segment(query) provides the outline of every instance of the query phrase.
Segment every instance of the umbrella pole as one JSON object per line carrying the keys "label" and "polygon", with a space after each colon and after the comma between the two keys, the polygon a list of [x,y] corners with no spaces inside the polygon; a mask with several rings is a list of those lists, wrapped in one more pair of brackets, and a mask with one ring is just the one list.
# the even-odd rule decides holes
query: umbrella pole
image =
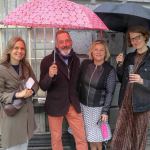
{"label": "umbrella pole", "polygon": [[124,55],[128,54],[127,53],[127,46],[128,48],[127,43],[127,39],[125,33],[123,36],[123,45],[122,50]]}
{"label": "umbrella pole", "polygon": [[104,31],[100,30],[100,39],[103,39],[103,32]]}
{"label": "umbrella pole", "polygon": [[28,33],[28,59],[31,66],[31,58],[32,60],[31,53],[31,29],[29,28],[27,29]]}
{"label": "umbrella pole", "polygon": [[54,49],[54,63],[56,63],[56,58],[55,45],[55,31],[56,33],[55,28],[53,28],[53,34],[52,45],[52,49]]}

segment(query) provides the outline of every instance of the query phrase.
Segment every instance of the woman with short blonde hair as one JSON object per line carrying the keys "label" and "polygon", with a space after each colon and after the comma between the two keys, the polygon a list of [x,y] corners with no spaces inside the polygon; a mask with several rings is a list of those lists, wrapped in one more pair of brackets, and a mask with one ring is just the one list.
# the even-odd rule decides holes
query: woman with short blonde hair
{"label": "woman with short blonde hair", "polygon": [[[102,150],[102,142],[106,141],[110,139],[111,139],[111,134],[109,124],[107,123],[108,119],[108,114],[110,107],[112,99],[112,96],[115,88],[116,80],[116,76],[114,68],[110,65],[108,61],[107,61],[110,55],[108,50],[107,43],[103,40],[99,40],[92,43],[89,49],[89,59],[86,59],[82,62],[79,77],[79,91],[81,106],[85,124],[85,127],[87,140],[90,144],[90,149],[93,150]],[[103,136],[100,126],[102,123],[106,124],[108,128],[107,127],[108,130],[106,131],[108,136],[106,137]]]}

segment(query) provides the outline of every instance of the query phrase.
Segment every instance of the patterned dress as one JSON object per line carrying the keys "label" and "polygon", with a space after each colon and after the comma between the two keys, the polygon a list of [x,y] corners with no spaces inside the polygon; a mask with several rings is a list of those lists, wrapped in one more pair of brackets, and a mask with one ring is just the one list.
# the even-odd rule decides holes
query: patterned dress
{"label": "patterned dress", "polygon": [[[118,117],[115,130],[113,134],[113,136],[111,144],[111,150],[145,150],[146,140],[146,135],[148,126],[149,116],[149,112],[133,112],[132,103],[132,84],[128,83],[125,94],[124,98]],[[145,54],[137,54],[135,58],[134,72],[135,71],[136,71]]]}

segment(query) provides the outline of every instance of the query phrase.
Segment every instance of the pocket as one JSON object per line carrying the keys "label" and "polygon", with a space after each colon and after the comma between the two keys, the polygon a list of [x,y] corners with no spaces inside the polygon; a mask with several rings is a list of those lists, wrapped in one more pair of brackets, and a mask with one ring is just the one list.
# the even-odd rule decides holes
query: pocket
{"label": "pocket", "polygon": [[150,65],[143,65],[145,66],[141,68],[141,71],[144,72],[150,72]]}
{"label": "pocket", "polygon": [[139,73],[143,79],[147,79],[150,80],[150,65],[144,65],[141,69],[140,67]]}
{"label": "pocket", "polygon": [[105,100],[105,96],[106,92],[103,90],[101,90],[97,92],[96,95],[96,96],[99,100],[99,105],[102,106],[103,105]]}

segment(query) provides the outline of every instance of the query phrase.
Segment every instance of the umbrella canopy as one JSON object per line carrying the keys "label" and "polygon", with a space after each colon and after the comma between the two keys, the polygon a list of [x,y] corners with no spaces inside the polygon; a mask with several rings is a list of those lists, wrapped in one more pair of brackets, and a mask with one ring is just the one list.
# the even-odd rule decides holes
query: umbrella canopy
{"label": "umbrella canopy", "polygon": [[111,30],[123,32],[126,32],[127,28],[131,26],[135,26],[140,25],[144,26],[150,29],[150,9],[147,8],[142,6],[142,5],[135,3],[119,3],[107,2],[109,3],[104,3],[98,6],[94,11],[104,22],[108,27]]}
{"label": "umbrella canopy", "polygon": [[97,15],[88,8],[82,5],[72,2],[68,0],[32,0],[18,7],[2,20],[3,25],[13,25],[31,27],[47,27],[51,28],[53,27],[57,28],[78,29],[90,29],[105,30],[109,29],[106,26]]}

